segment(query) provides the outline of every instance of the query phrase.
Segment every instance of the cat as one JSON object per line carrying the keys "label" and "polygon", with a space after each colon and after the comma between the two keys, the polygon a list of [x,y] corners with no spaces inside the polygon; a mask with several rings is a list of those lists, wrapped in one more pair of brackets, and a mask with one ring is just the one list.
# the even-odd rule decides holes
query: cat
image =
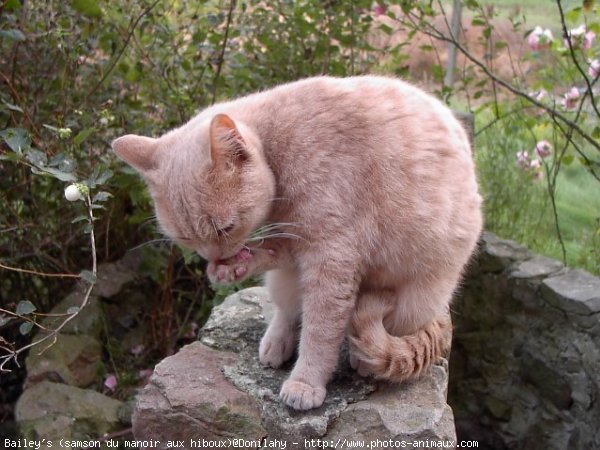
{"label": "cat", "polygon": [[351,365],[362,375],[398,382],[421,375],[441,354],[450,325],[448,318],[449,304],[482,229],[481,203],[468,135],[449,109],[434,97],[400,79],[377,76],[341,78],[322,76],[302,80],[206,108],[184,125],[157,138],[126,135],[113,141],[114,152],[143,175],[152,196],[160,225],[167,235],[208,259],[207,275],[215,283],[237,282],[266,271],[266,283],[276,310],[259,347],[260,363],[277,369],[299,349],[296,364],[281,389],[280,399],[294,409],[305,410],[321,406],[345,336],[349,342]]}

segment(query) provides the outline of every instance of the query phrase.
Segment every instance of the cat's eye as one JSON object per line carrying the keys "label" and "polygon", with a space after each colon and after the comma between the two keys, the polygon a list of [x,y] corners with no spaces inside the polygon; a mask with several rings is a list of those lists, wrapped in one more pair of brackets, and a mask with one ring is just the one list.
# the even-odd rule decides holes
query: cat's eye
{"label": "cat's eye", "polygon": [[218,229],[217,230],[217,235],[220,237],[226,236],[234,229],[234,225],[233,223],[225,227]]}

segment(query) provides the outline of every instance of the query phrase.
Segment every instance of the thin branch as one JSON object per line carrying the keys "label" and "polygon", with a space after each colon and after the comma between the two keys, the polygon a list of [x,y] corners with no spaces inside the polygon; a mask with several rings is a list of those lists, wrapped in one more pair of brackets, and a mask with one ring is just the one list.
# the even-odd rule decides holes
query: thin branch
{"label": "thin branch", "polygon": [[557,0],[557,5],[559,10],[561,22],[563,33],[568,44],[569,54],[577,69],[585,81],[587,86],[587,90],[590,96],[592,106],[597,116],[600,117],[600,112],[597,108],[595,101],[592,85],[585,71],[584,71],[576,57],[572,43],[572,38],[569,34],[567,29],[566,24],[564,13],[561,0]]}
{"label": "thin branch", "polygon": [[32,270],[25,269],[8,266],[0,263],[0,268],[17,272],[24,273],[41,276],[49,277],[72,278],[81,278],[80,275],[76,274],[51,273],[40,272]]}
{"label": "thin branch", "polygon": [[42,337],[16,350],[3,347],[9,354],[0,357],[0,372],[10,371],[4,367],[10,360],[14,360],[18,367],[18,356],[25,351],[52,339],[52,341],[39,353],[41,354],[55,342],[60,331],[84,309],[89,302],[91,295],[96,283],[97,269],[97,259],[95,237],[93,226],[94,219],[93,214],[91,197],[88,192],[86,202],[88,213],[88,219],[91,226],[90,237],[90,242],[92,254],[92,266],[93,280],[90,282],[78,311],[68,316],[59,326]]}
{"label": "thin branch", "polygon": [[219,56],[218,57],[217,69],[214,76],[213,81],[213,86],[211,104],[214,104],[216,100],[217,90],[217,84],[221,74],[222,68],[224,61],[224,57],[228,41],[229,32],[232,21],[233,12],[236,4],[236,0],[230,0],[230,2],[226,25],[225,32]]}
{"label": "thin branch", "polygon": [[463,55],[483,71],[489,78],[517,96],[523,98],[532,104],[547,112],[551,116],[558,119],[570,127],[580,135],[585,140],[593,146],[596,150],[600,151],[600,143],[594,139],[576,123],[561,113],[537,100],[491,72],[486,65],[477,58],[459,42],[448,37],[427,23],[427,29],[418,25],[415,21],[420,19],[413,13],[408,13],[407,16],[412,26],[427,35],[446,42],[453,42]]}
{"label": "thin branch", "polygon": [[10,90],[15,103],[17,103],[23,112],[23,113],[33,132],[35,133],[36,137],[41,139],[41,135],[39,129],[35,124],[32,119],[26,107],[23,103],[18,93],[10,79],[4,73],[0,71],[0,75]]}
{"label": "thin branch", "polygon": [[138,25],[142,18],[146,16],[161,0],[157,0],[146,8],[141,13],[130,26],[129,29],[128,34],[123,45],[121,49],[117,55],[110,64],[108,68],[102,77],[90,91],[87,96],[88,98],[91,97],[104,82],[112,72],[117,63],[120,59],[128,46],[131,39]]}

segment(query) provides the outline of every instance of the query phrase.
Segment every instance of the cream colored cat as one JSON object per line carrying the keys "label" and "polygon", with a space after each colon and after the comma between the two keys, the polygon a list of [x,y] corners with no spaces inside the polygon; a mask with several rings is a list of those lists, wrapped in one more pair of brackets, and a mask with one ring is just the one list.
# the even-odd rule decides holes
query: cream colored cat
{"label": "cream colored cat", "polygon": [[298,360],[281,390],[281,399],[296,410],[321,406],[345,335],[349,336],[352,365],[362,374],[397,382],[420,374],[441,356],[449,303],[482,228],[481,206],[469,142],[464,130],[445,105],[418,89],[397,79],[369,76],[340,79],[328,77],[310,78],[208,108],[184,125],[156,139],[127,134],[112,143],[116,153],[143,174],[155,203],[157,216],[165,233],[209,260],[208,273],[213,282],[232,282],[267,271],[266,282],[277,309],[260,345],[259,357],[262,364],[276,368],[293,355],[299,338]]}

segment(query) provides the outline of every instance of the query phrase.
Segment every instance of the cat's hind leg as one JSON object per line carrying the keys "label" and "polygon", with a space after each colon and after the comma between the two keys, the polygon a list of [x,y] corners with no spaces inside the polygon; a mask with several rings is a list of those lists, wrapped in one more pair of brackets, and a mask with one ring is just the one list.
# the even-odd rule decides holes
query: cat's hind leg
{"label": "cat's hind leg", "polygon": [[298,276],[298,270],[291,268],[269,271],[266,275],[266,283],[270,296],[275,306],[275,312],[266,332],[261,341],[259,349],[259,359],[262,364],[274,368],[278,368],[293,355],[298,339],[301,310],[301,301]]}
{"label": "cat's hind leg", "polygon": [[425,285],[411,284],[396,291],[385,290],[364,292],[359,295],[357,306],[349,328],[350,358],[351,365],[363,376],[373,376],[378,379],[398,382],[419,376],[448,351],[450,345],[451,325],[447,311],[447,307],[455,284],[446,282],[435,285]]}

